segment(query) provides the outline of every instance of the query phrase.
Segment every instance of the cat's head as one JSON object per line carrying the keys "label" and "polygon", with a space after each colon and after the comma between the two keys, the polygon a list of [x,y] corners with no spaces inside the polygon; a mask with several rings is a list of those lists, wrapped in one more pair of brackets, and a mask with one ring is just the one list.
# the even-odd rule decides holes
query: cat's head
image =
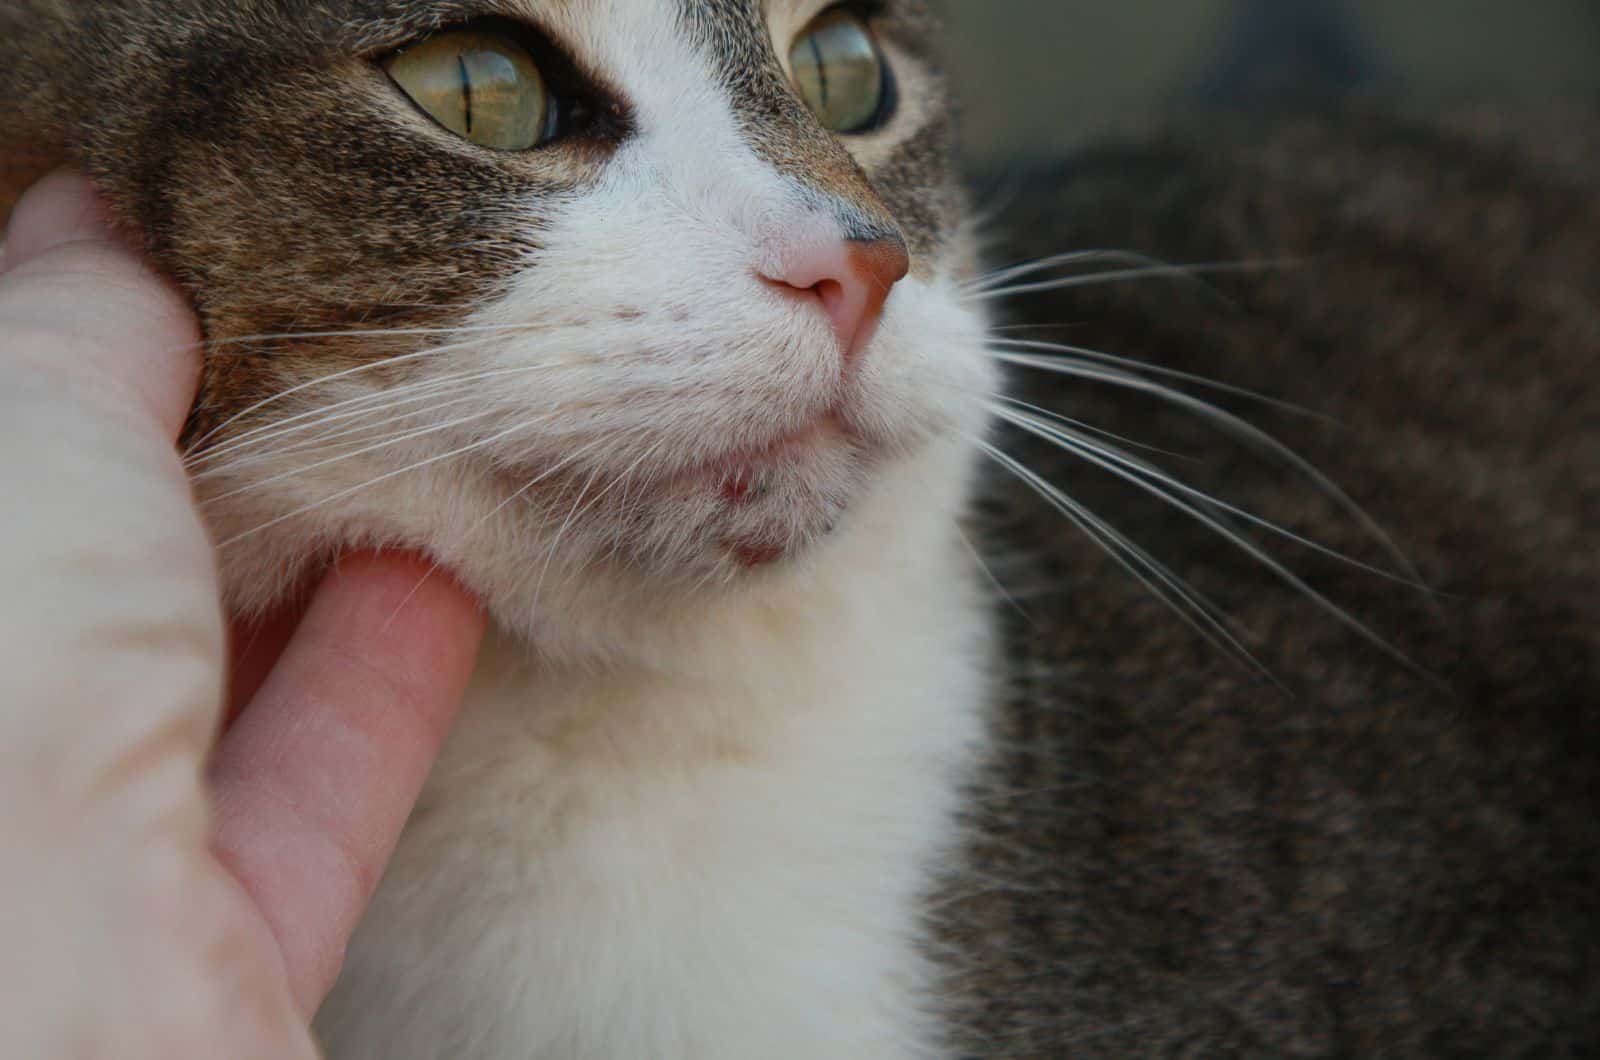
{"label": "cat's head", "polygon": [[949,519],[991,381],[976,314],[959,289],[972,264],[950,160],[951,126],[932,19],[920,0],[829,5],[828,0],[142,0],[91,5],[23,3],[7,16],[25,116],[83,160],[198,304],[209,340],[204,380],[186,444],[236,604],[263,605],[310,563],[357,543],[403,544],[428,550],[485,596],[504,622],[526,626],[543,601],[570,607],[584,595],[641,601],[785,576],[903,503]]}

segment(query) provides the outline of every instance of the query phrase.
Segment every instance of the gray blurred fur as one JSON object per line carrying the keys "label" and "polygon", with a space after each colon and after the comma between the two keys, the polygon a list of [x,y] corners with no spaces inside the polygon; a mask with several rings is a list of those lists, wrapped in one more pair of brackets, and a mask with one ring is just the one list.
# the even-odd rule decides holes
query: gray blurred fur
{"label": "gray blurred fur", "polygon": [[[1005,200],[1002,257],[1024,259],[1090,246],[1137,249],[1177,262],[1279,262],[1256,272],[1214,277],[1215,298],[1169,280],[1100,284],[1014,299],[1007,334],[1092,347],[1250,388],[1333,417],[1331,422],[1198,391],[1278,434],[1347,487],[1403,545],[1437,593],[1431,596],[1288,546],[1274,550],[1433,676],[1431,683],[1388,658],[1193,522],[1041,444],[1012,436],[1005,445],[1210,594],[1258,638],[1249,645],[1282,688],[1206,644],[1022,486],[997,475],[979,511],[980,535],[999,584],[1011,693],[997,721],[998,748],[972,800],[969,857],[934,910],[967,1057],[1289,1056],[1584,1057],[1600,1045],[1600,555],[1600,120],[1592,111],[1509,115],[1480,111],[1427,121],[1348,111],[1273,123],[1187,120],[1184,133],[1103,147],[1037,171]],[[1367,535],[1302,477],[1159,401],[1035,370],[1016,372],[1024,398],[1181,456],[1144,455],[1219,496],[1377,565],[1386,561]]]}

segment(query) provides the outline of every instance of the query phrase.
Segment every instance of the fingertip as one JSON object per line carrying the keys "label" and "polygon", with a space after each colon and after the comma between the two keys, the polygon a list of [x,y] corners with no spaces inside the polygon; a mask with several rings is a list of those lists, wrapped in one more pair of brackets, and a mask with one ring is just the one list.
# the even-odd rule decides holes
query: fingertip
{"label": "fingertip", "polygon": [[0,355],[18,385],[29,381],[95,399],[100,409],[106,401],[150,414],[170,440],[179,433],[193,399],[201,374],[201,328],[182,292],[142,260],[87,177],[70,170],[57,170],[26,191],[8,223],[0,272]]}
{"label": "fingertip", "polygon": [[381,629],[389,629],[401,621],[418,622],[454,632],[463,639],[482,629],[485,619],[480,603],[446,569],[419,552],[366,551],[347,554],[336,562],[324,590],[363,599],[360,611],[369,623],[382,617]]}
{"label": "fingertip", "polygon": [[0,274],[9,271],[56,247],[73,242],[115,242],[117,237],[110,211],[89,178],[74,170],[60,168],[30,187],[19,200],[10,217],[4,236],[5,255],[0,262]]}
{"label": "fingertip", "polygon": [[337,625],[349,645],[359,647],[374,667],[388,669],[399,687],[405,688],[421,722],[441,741],[453,718],[461,687],[474,662],[488,620],[480,604],[448,571],[421,554],[404,552],[358,552],[343,557],[318,589],[313,601],[326,614],[339,616]]}
{"label": "fingertip", "polygon": [[306,1013],[314,1012],[338,971],[347,940],[372,893],[445,738],[467,685],[485,622],[481,608],[449,575],[415,554],[369,554],[347,556],[321,583],[275,668],[219,746],[211,770],[215,807],[213,848],[259,905],[279,940],[296,997]]}

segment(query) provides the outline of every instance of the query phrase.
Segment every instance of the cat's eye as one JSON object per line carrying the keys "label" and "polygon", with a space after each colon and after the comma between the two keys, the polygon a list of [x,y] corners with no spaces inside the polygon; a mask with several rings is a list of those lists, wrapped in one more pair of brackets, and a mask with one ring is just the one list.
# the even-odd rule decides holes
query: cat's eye
{"label": "cat's eye", "polygon": [[886,63],[865,21],[846,8],[833,8],[809,23],[790,51],[790,67],[797,91],[824,127],[838,133],[863,133],[883,123],[886,116],[889,85]]}
{"label": "cat's eye", "polygon": [[474,143],[491,148],[510,151],[527,150],[554,138],[558,110],[535,60],[523,46],[503,35],[473,30],[455,30],[432,36],[391,56],[384,65],[389,76],[418,107],[445,128]]}

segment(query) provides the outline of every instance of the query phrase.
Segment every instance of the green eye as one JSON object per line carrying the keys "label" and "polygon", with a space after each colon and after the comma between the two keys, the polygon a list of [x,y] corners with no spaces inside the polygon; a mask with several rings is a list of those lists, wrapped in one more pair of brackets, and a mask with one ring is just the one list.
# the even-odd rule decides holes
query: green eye
{"label": "green eye", "polygon": [[556,110],[538,67],[526,49],[506,37],[486,32],[463,30],[438,34],[396,54],[385,63],[387,73],[421,110],[447,129],[480,146],[509,151],[528,150],[554,137]]}
{"label": "green eye", "polygon": [[804,101],[825,127],[837,133],[865,132],[881,122],[888,92],[886,67],[881,54],[864,20],[848,10],[835,8],[814,20],[796,41],[790,53],[790,65],[795,84]]}

